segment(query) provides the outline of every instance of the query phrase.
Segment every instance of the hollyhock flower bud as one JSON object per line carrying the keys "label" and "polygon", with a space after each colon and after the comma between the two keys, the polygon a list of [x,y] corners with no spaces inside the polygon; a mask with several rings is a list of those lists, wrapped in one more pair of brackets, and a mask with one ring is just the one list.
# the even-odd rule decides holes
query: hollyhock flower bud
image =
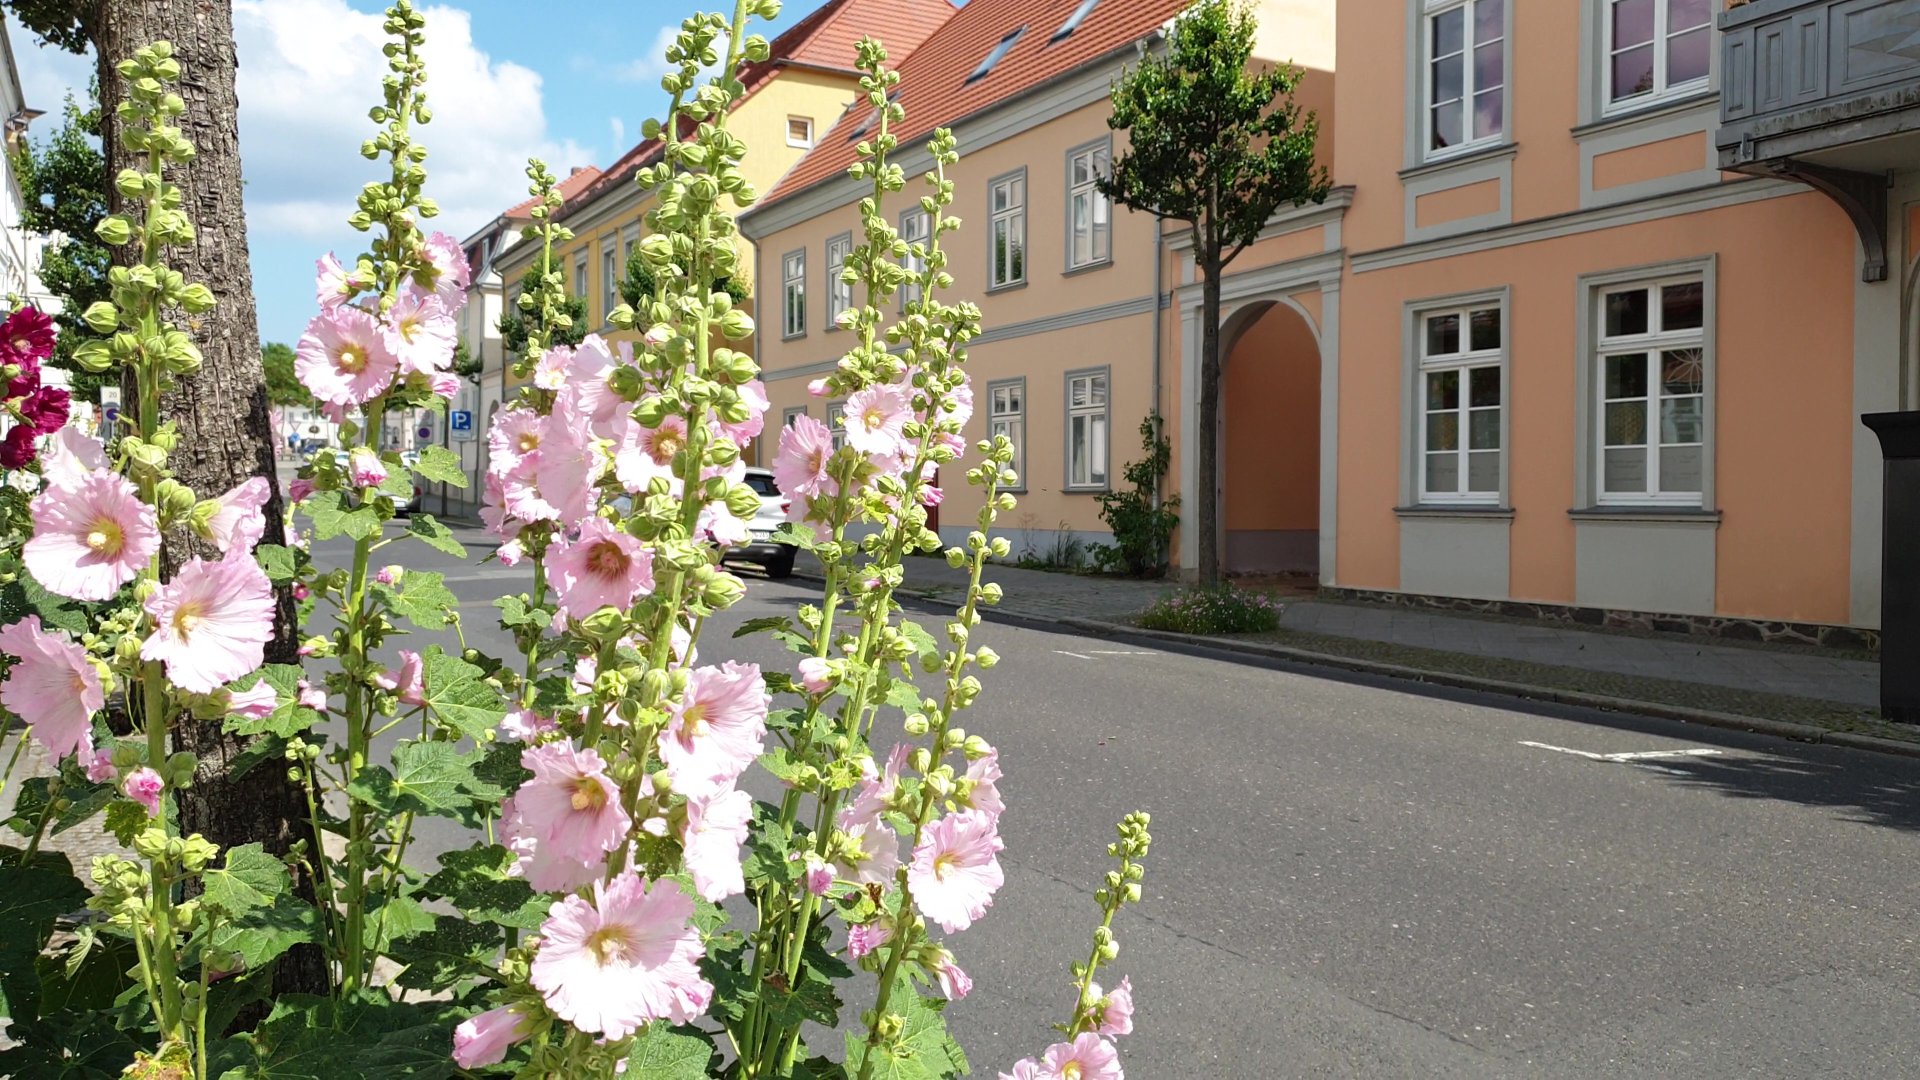
{"label": "hollyhock flower bud", "polygon": [[524,557],[524,548],[520,540],[516,539],[503,544],[495,551],[495,556],[502,565],[510,568],[516,566]]}
{"label": "hollyhock flower bud", "polygon": [[296,601],[306,601],[311,595],[311,590],[305,583],[295,581],[292,587],[292,595]]}
{"label": "hollyhock flower bud", "polygon": [[1130,1034],[1133,1030],[1133,1002],[1131,994],[1130,977],[1123,977],[1121,983],[1109,994],[1103,995],[1097,983],[1090,987],[1090,994],[1098,1002],[1097,1009],[1098,1022],[1096,1030],[1100,1035],[1112,1037]]}
{"label": "hollyhock flower bud", "polygon": [[662,323],[651,326],[646,332],[644,336],[645,343],[651,347],[658,348],[664,346],[671,340],[673,333],[670,325]]}
{"label": "hollyhock flower bud", "polygon": [[111,781],[116,775],[112,751],[96,750],[82,750],[78,756],[85,769],[87,779],[95,784]]}
{"label": "hollyhock flower bud", "polygon": [[229,692],[227,710],[230,715],[236,715],[252,720],[262,720],[272,715],[278,708],[278,698],[274,687],[263,678],[247,689]]}
{"label": "hollyhock flower bud", "polygon": [[398,587],[404,574],[404,567],[397,564],[390,564],[377,571],[375,576],[376,582],[389,587]]}
{"label": "hollyhock flower bud", "polygon": [[398,670],[374,675],[372,681],[381,689],[395,693],[398,700],[405,705],[418,707],[426,704],[422,682],[422,657],[418,652],[410,650],[400,650],[401,665]]}
{"label": "hollyhock flower bud", "polygon": [[830,675],[828,662],[821,658],[809,657],[801,660],[798,665],[798,675],[801,686],[809,694],[823,694],[831,688]]}
{"label": "hollyhock flower bud", "polygon": [[479,1014],[463,1022],[455,1029],[452,1058],[461,1069],[471,1069],[501,1063],[510,1048],[527,1037],[531,1032],[532,1018],[523,1011],[523,1006],[516,1005],[498,1008]]}
{"label": "hollyhock flower bud", "polygon": [[937,947],[931,959],[925,964],[940,986],[943,994],[950,1001],[960,1001],[972,990],[972,980],[956,962],[952,953],[943,947]]}
{"label": "hollyhock flower bud", "polygon": [[143,766],[129,773],[124,782],[123,790],[127,797],[137,802],[145,808],[149,817],[156,818],[161,815],[161,800],[164,789],[164,783],[159,773],[149,767]]}
{"label": "hollyhock flower bud", "polygon": [[852,958],[858,960],[886,943],[892,936],[891,926],[885,920],[878,920],[869,923],[853,926],[848,929],[848,949]]}
{"label": "hollyhock flower bud", "polygon": [[437,397],[451,399],[459,393],[461,383],[459,376],[451,372],[439,372],[432,375],[429,380],[429,386],[431,393]]}
{"label": "hollyhock flower bud", "polygon": [[354,448],[350,455],[348,468],[350,480],[354,486],[365,488],[377,487],[384,483],[388,475],[385,465],[374,451],[364,447]]}
{"label": "hollyhock flower bud", "polygon": [[824,861],[815,853],[809,852],[805,858],[804,881],[806,887],[811,894],[820,897],[826,896],[833,884],[835,877],[832,866]]}
{"label": "hollyhock flower bud", "polygon": [[35,460],[35,443],[36,433],[30,425],[20,424],[9,429],[0,440],[0,469],[9,470],[23,469]]}
{"label": "hollyhock flower bud", "polygon": [[288,491],[288,499],[290,503],[297,504],[306,500],[315,490],[315,486],[312,480],[304,478],[296,478],[289,482]]}
{"label": "hollyhock flower bud", "polygon": [[823,377],[809,381],[806,388],[809,395],[815,397],[825,397],[829,392],[829,381]]}
{"label": "hollyhock flower bud", "polygon": [[499,724],[497,730],[500,738],[510,741],[530,742],[542,735],[557,730],[557,722],[552,718],[527,709],[519,709],[508,713]]}

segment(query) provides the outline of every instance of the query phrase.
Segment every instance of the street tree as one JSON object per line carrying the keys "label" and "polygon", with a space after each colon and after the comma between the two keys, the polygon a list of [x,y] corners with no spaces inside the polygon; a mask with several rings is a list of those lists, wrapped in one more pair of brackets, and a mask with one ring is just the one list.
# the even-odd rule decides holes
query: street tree
{"label": "street tree", "polygon": [[47,291],[62,301],[62,310],[54,317],[60,331],[50,364],[69,372],[75,398],[98,402],[98,388],[114,378],[86,371],[72,360],[73,349],[90,335],[80,316],[91,304],[108,298],[107,271],[111,261],[108,249],[95,238],[95,229],[107,213],[105,158],[99,144],[101,118],[96,85],[91,85],[84,109],[70,94],[63,104],[60,126],[44,138],[23,142],[13,160],[23,199],[22,224],[27,231],[51,238],[37,271]]}
{"label": "street tree", "polygon": [[[509,304],[498,323],[504,347],[508,352],[524,357],[530,336],[547,342],[549,346],[580,344],[588,332],[587,304],[584,297],[565,287],[566,282],[564,266],[554,265],[551,272],[558,276],[565,299],[562,309],[551,318],[551,325],[543,325],[542,308],[523,311],[518,305]],[[522,282],[521,296],[537,296],[548,271],[543,254],[527,272]]]}
{"label": "street tree", "polygon": [[1198,535],[1197,564],[1201,586],[1214,586],[1220,581],[1219,422],[1222,369],[1221,278],[1226,268],[1257,239],[1274,213],[1284,206],[1324,201],[1330,187],[1325,169],[1316,163],[1317,118],[1291,100],[1302,74],[1291,66],[1254,66],[1251,59],[1257,21],[1244,0],[1203,0],[1174,22],[1164,49],[1147,55],[1112,86],[1110,128],[1128,133],[1128,146],[1113,161],[1112,176],[1100,180],[1101,191],[1118,204],[1187,225],[1203,293],[1198,419],[1194,434],[1198,471],[1196,490],[1186,493],[1194,509]]}
{"label": "street tree", "polygon": [[298,379],[295,368],[296,354],[294,348],[284,343],[272,342],[264,345],[262,352],[263,369],[269,403],[275,406],[314,407],[316,403],[310,392]]}
{"label": "street tree", "polygon": [[[187,136],[198,149],[193,160],[169,171],[196,223],[194,242],[169,252],[170,265],[214,293],[215,306],[190,323],[204,362],[196,372],[180,377],[161,408],[182,434],[168,462],[177,480],[204,496],[217,495],[256,475],[270,483],[265,544],[284,544],[284,509],[275,470],[275,452],[245,225],[231,0],[5,0],[5,6],[45,43],[95,57],[99,101],[123,101],[129,96],[118,63],[149,42],[169,41],[186,76],[176,86],[186,105]],[[176,749],[193,752],[200,761],[193,786],[178,793],[181,833],[200,832],[224,850],[255,841],[278,855],[300,840],[315,848],[303,789],[271,761],[235,774],[254,740],[227,734],[218,719],[180,724]],[[111,213],[135,205],[103,180],[147,163],[118,138],[116,114],[109,110],[100,115],[100,142],[105,154],[102,189]],[[318,949],[298,949],[280,960],[274,986],[282,991],[324,990],[328,977]],[[297,626],[291,593],[280,586],[274,639],[265,650],[267,663],[297,663]],[[167,535],[162,557],[170,573],[192,556],[218,554],[183,529]]]}

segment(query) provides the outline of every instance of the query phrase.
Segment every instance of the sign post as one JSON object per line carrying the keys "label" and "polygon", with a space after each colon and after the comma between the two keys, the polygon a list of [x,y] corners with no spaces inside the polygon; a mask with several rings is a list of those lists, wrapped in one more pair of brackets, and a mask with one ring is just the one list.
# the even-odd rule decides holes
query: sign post
{"label": "sign post", "polygon": [[102,428],[99,434],[104,442],[110,442],[114,437],[122,403],[121,387],[113,385],[104,385],[99,388],[99,396],[102,413]]}

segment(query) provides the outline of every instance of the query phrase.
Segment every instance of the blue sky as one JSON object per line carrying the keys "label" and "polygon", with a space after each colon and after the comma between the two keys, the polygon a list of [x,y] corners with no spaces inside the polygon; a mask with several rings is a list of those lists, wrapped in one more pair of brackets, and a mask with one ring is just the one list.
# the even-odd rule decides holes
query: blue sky
{"label": "blue sky", "polygon": [[[436,117],[421,137],[430,149],[428,190],[445,208],[436,226],[461,238],[525,196],[524,160],[532,153],[543,157],[563,176],[572,165],[606,165],[636,141],[642,120],[663,108],[660,54],[686,13],[732,7],[721,0],[619,2],[461,0],[427,5],[429,98]],[[375,130],[365,114],[379,97],[381,4],[367,0],[233,0],[240,67],[241,129],[250,246],[263,340],[293,342],[314,310],[313,261],[331,249],[345,259],[362,250],[364,238],[344,223],[361,185],[378,177],[378,166],[359,157],[358,145]],[[83,98],[92,61],[44,49],[9,16],[7,24],[28,104],[54,114],[39,123],[52,125],[68,88]],[[824,0],[789,0],[777,22],[760,30],[770,37],[819,6]]]}

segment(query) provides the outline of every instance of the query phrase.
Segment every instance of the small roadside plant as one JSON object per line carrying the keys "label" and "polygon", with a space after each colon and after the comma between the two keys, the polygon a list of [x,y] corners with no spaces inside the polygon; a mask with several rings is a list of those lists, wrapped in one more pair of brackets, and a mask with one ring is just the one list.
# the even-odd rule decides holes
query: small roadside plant
{"label": "small roadside plant", "polygon": [[1101,520],[1112,530],[1114,544],[1095,546],[1091,555],[1102,570],[1121,572],[1135,577],[1160,577],[1166,573],[1169,544],[1179,523],[1179,496],[1158,496],[1171,460],[1171,444],[1163,433],[1163,419],[1156,413],[1147,415],[1139,428],[1146,457],[1126,465],[1122,473],[1130,488],[1099,495]]}
{"label": "small roadside plant", "polygon": [[1223,582],[1220,586],[1189,588],[1161,599],[1139,617],[1139,625],[1147,629],[1198,635],[1247,634],[1273,631],[1279,627],[1280,608],[1270,597]]}

